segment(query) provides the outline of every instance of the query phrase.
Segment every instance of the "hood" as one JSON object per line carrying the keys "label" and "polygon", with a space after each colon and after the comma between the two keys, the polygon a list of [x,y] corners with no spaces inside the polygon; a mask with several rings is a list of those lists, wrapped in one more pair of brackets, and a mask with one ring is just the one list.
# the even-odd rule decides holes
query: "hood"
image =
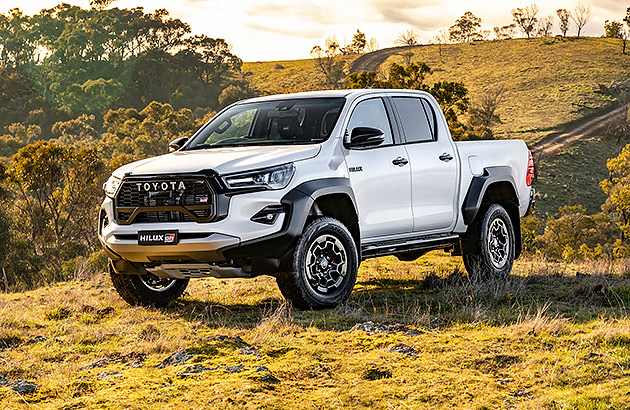
{"label": "hood", "polygon": [[194,173],[204,170],[213,170],[220,174],[225,174],[262,168],[303,160],[316,156],[322,147],[318,144],[312,145],[276,146],[232,147],[187,151],[180,151],[131,163],[117,169],[113,174],[120,179],[126,174],[139,175],[150,175],[188,173]]}

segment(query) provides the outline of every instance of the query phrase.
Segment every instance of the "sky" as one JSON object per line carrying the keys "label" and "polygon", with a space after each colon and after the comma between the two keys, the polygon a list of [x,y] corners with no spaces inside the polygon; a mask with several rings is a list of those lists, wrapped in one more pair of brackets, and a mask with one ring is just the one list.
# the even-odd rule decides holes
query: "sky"
{"label": "sky", "polygon": [[[497,1],[441,0],[115,0],[110,7],[127,8],[142,6],[147,13],[161,7],[167,9],[173,17],[178,18],[190,24],[193,33],[222,38],[232,45],[232,52],[245,61],[263,61],[308,58],[313,45],[322,45],[327,37],[334,35],[341,45],[350,43],[357,28],[365,33],[368,39],[375,38],[380,48],[392,47],[399,34],[408,29],[416,29],[421,43],[427,43],[443,28],[447,28],[468,10],[482,19],[482,29],[492,30],[494,26],[508,25],[512,22],[511,9],[529,5],[532,1],[506,0]],[[585,36],[602,36],[604,20],[622,20],[630,3],[619,0],[590,0],[593,17],[583,30]],[[52,8],[62,0],[3,0],[0,9],[3,13],[16,6],[29,15],[38,13],[42,8]],[[554,33],[558,33],[558,22],[554,11],[560,8],[573,9],[577,4],[577,0],[546,0],[537,2],[540,8],[539,17],[554,15]],[[89,0],[66,0],[65,2],[85,8],[89,7]],[[575,35],[576,30],[573,22],[568,35]]]}

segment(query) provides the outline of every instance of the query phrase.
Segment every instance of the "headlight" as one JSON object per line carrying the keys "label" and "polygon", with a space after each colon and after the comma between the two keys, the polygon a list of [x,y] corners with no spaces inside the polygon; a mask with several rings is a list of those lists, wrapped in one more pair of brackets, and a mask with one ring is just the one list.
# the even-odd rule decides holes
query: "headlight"
{"label": "headlight", "polygon": [[293,163],[283,165],[264,169],[225,176],[221,178],[228,188],[235,189],[254,189],[258,188],[275,190],[285,188],[289,183],[294,175],[295,169]]}
{"label": "headlight", "polygon": [[121,183],[121,179],[118,178],[112,175],[103,186],[106,195],[112,198],[114,198],[116,194]]}

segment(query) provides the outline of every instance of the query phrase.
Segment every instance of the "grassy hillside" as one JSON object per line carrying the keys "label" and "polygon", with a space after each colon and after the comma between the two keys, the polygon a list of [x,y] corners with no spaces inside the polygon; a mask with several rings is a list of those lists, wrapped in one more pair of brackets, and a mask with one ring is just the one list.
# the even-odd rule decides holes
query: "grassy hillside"
{"label": "grassy hillside", "polygon": [[516,264],[517,275],[488,285],[462,276],[459,260],[434,252],[413,263],[402,263],[391,257],[364,262],[358,284],[349,302],[337,309],[320,312],[291,311],[284,305],[272,279],[264,277],[253,280],[194,280],[187,295],[165,310],[129,307],[117,297],[104,274],[86,282],[65,283],[34,291],[0,296],[0,408],[108,408],[335,409],[508,408],[531,409],[626,409],[630,387],[630,321],[626,307],[630,304],[630,265],[552,265],[531,260]]}
{"label": "grassy hillside", "polygon": [[[305,59],[301,60],[293,60],[262,62],[246,62],[243,66],[243,71],[252,73],[250,79],[254,88],[259,90],[266,95],[292,92],[309,91],[324,89],[328,88],[325,83],[323,75],[317,64],[317,60],[313,59]],[[354,55],[340,57],[349,65],[357,56]]]}
{"label": "grassy hillside", "polygon": [[[506,90],[499,113],[505,122],[496,129],[500,138],[521,138],[533,143],[559,126],[578,119],[607,103],[610,99],[597,93],[599,83],[609,85],[612,80],[627,79],[630,68],[630,55],[622,55],[619,40],[602,38],[534,38],[479,42],[463,44],[427,45],[404,50],[413,52],[412,61],[425,61],[435,72],[427,79],[429,83],[440,80],[463,81],[470,90],[473,100],[486,90],[502,87]],[[324,88],[315,60],[245,63],[244,70],[252,72],[253,86],[270,93],[319,89]],[[393,54],[379,68],[384,71],[392,62],[403,63],[403,56]],[[348,56],[348,63],[357,57]]]}
{"label": "grassy hillside", "polygon": [[[423,46],[414,49],[413,60],[425,62],[435,70],[430,80],[463,81],[470,89],[473,100],[485,90],[502,87],[506,90],[500,113],[504,123],[496,128],[498,136],[504,138],[521,138],[532,144],[560,125],[576,120],[605,104],[609,100],[596,92],[600,83],[609,85],[612,80],[627,79],[630,68],[630,55],[622,55],[620,42],[614,39],[592,38],[534,38],[447,45],[442,46],[442,56],[438,52],[438,46]],[[392,62],[402,62],[402,56],[391,56],[382,66],[387,66]]]}
{"label": "grassy hillside", "polygon": [[597,213],[601,211],[601,206],[606,199],[606,195],[600,187],[599,183],[610,176],[606,167],[606,159],[618,156],[624,145],[630,142],[626,140],[618,142],[616,138],[611,136],[596,136],[583,139],[560,150],[552,156],[545,156],[537,162],[538,172],[538,179],[534,186],[539,194],[536,206],[536,213],[539,217],[547,213],[551,215],[559,208],[566,205],[583,205],[588,213]]}

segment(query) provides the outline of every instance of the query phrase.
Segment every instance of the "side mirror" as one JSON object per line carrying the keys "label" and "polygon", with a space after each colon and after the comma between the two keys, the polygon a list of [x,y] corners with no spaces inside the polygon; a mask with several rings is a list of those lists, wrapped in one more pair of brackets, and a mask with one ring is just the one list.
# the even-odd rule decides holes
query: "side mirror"
{"label": "side mirror", "polygon": [[189,138],[187,137],[181,137],[174,140],[169,143],[169,152],[173,152],[178,150],[182,148],[185,145]]}
{"label": "side mirror", "polygon": [[348,148],[365,148],[377,146],[383,143],[385,139],[383,131],[377,128],[367,127],[356,127],[351,131],[350,141],[344,145]]}

